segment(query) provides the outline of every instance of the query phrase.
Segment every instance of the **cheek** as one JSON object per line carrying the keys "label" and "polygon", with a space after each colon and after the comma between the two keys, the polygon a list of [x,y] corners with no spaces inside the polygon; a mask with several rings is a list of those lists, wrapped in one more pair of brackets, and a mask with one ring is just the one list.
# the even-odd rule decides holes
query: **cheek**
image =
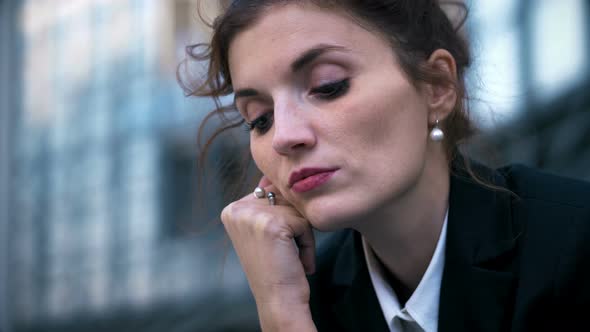
{"label": "cheek", "polygon": [[278,163],[274,156],[274,152],[270,139],[267,139],[267,136],[273,135],[269,131],[265,136],[261,138],[251,139],[250,144],[250,150],[253,160],[257,167],[271,182],[276,183],[278,176]]}
{"label": "cheek", "polygon": [[338,121],[352,139],[365,148],[377,148],[385,145],[390,148],[399,147],[402,143],[406,143],[421,138],[427,127],[427,113],[418,93],[411,86],[401,85],[396,85],[386,89],[368,91],[351,102]]}
{"label": "cheek", "polygon": [[266,176],[269,171],[268,167],[269,163],[268,159],[270,152],[264,146],[264,145],[257,141],[254,141],[251,137],[250,146],[250,151],[253,159],[258,169]]}

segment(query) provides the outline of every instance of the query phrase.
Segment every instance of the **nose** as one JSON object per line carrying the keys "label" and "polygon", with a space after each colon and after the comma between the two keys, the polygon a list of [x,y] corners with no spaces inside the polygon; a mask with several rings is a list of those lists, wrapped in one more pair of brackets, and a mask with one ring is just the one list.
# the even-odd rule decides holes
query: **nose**
{"label": "nose", "polygon": [[311,118],[309,112],[299,105],[292,103],[279,104],[275,102],[274,109],[274,131],[272,145],[274,150],[281,155],[288,155],[312,148],[316,143],[317,139],[313,127]]}

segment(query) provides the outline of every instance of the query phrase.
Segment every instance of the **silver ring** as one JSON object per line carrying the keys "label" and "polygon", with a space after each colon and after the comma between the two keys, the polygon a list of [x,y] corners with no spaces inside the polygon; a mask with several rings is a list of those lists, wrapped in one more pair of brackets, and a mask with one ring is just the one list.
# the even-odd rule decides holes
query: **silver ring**
{"label": "silver ring", "polygon": [[276,205],[275,194],[272,192],[268,192],[267,196],[269,203],[269,205],[273,206]]}
{"label": "silver ring", "polygon": [[261,199],[259,198],[264,198],[266,196],[266,192],[265,192],[264,188],[258,187],[256,187],[253,193],[255,197]]}

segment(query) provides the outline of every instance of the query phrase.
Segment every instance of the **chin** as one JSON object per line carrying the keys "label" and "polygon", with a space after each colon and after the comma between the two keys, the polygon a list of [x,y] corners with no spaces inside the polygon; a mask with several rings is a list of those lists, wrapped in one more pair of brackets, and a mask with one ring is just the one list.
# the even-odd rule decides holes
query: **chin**
{"label": "chin", "polygon": [[329,232],[336,231],[348,228],[356,228],[357,223],[367,214],[367,209],[362,209],[356,208],[351,204],[347,204],[346,208],[343,208],[342,204],[338,203],[332,204],[325,203],[323,204],[311,204],[305,208],[303,215],[305,216],[314,229],[324,232]]}

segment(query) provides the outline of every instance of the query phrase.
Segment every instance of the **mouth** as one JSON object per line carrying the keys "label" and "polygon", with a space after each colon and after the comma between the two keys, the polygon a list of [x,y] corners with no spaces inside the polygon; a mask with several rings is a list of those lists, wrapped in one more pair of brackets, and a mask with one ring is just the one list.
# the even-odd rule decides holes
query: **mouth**
{"label": "mouth", "polygon": [[289,187],[294,191],[300,193],[306,192],[314,189],[318,187],[327,182],[338,169],[314,168],[305,168],[298,171],[292,173],[289,179]]}

